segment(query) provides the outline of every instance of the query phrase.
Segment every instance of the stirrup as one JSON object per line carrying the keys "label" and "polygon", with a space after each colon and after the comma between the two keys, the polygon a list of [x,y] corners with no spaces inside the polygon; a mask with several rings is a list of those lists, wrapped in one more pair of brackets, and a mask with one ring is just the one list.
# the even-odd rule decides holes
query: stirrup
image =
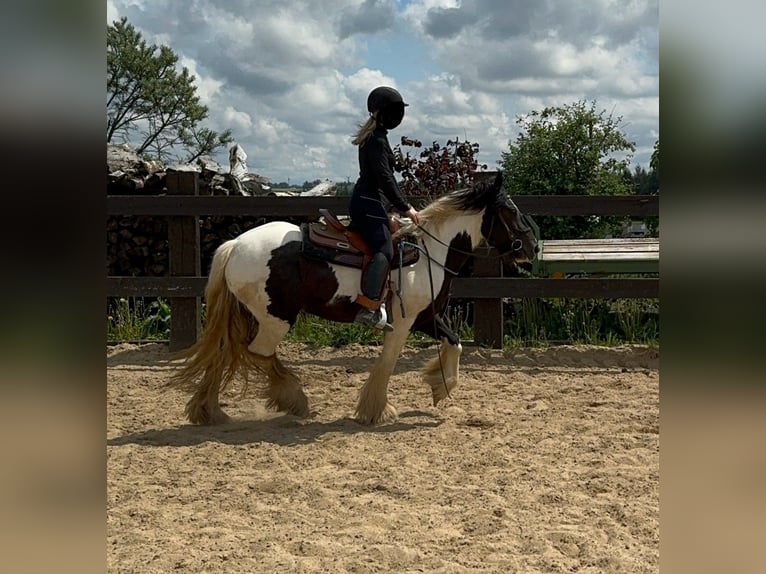
{"label": "stirrup", "polygon": [[375,310],[364,308],[359,311],[354,320],[354,321],[374,328],[379,330],[383,330],[388,332],[393,331],[393,326],[387,322],[387,316],[384,305],[381,305],[379,309]]}

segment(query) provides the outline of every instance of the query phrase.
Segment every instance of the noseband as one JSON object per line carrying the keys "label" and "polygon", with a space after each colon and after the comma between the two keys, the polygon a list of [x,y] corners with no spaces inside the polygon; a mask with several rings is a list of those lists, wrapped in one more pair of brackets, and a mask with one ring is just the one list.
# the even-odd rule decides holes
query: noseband
{"label": "noseband", "polygon": [[[510,248],[507,251],[500,253],[494,257],[500,258],[506,255],[517,252],[522,250],[523,246],[523,242],[517,238],[515,233],[510,228],[504,218],[499,215],[499,213],[493,216],[491,221],[490,228],[487,234],[488,237],[491,237],[495,222],[498,218],[506,231],[508,238],[512,239]],[[525,227],[518,229],[522,233],[529,233],[532,229],[526,214],[522,214],[522,220],[525,226]]]}

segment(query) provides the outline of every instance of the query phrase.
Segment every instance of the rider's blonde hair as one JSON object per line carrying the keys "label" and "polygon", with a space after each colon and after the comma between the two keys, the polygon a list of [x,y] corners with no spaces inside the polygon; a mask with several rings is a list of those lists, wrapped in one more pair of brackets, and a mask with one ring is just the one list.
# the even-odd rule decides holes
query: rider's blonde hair
{"label": "rider's blonde hair", "polygon": [[352,144],[359,146],[363,146],[377,127],[377,120],[376,122],[377,111],[375,111],[364,124],[359,124],[357,132],[352,140]]}

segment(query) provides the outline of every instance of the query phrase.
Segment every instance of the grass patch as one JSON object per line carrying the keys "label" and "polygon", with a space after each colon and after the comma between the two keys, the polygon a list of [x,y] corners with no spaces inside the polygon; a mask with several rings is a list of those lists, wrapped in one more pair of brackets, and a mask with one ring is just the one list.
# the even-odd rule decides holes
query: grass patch
{"label": "grass patch", "polygon": [[[655,299],[510,299],[504,301],[504,346],[512,348],[533,346],[542,347],[561,343],[612,346],[627,343],[655,346],[659,345],[659,301]],[[164,299],[112,298],[107,303],[107,342],[157,340],[168,340],[170,335],[170,304]],[[302,313],[286,337],[287,341],[332,347],[342,347],[350,344],[381,345],[383,340],[382,332],[357,323],[336,323]],[[468,301],[453,301],[443,315],[444,322],[463,341],[474,341],[473,318],[473,304]],[[414,347],[423,347],[435,344],[431,337],[418,332],[410,334],[407,344]]]}
{"label": "grass patch", "polygon": [[504,304],[504,330],[506,334],[504,344],[511,347],[526,346],[542,346],[561,343],[613,346],[626,343],[641,344],[659,344],[659,301],[655,299],[513,299]]}
{"label": "grass patch", "polygon": [[284,340],[301,343],[309,343],[319,346],[341,347],[347,345],[356,343],[364,345],[381,345],[383,340],[382,332],[357,323],[336,323],[310,315],[301,313],[296,322],[286,336]]}
{"label": "grass patch", "polygon": [[107,342],[118,342],[152,340],[168,340],[170,335],[170,304],[163,299],[125,298],[110,298],[107,302]]}

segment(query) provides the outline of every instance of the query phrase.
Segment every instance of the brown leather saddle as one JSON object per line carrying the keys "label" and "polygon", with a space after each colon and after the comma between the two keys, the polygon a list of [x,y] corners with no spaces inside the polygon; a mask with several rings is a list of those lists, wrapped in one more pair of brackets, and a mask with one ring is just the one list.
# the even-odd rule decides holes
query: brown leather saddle
{"label": "brown leather saddle", "polygon": [[[302,254],[309,258],[361,269],[365,268],[371,256],[370,250],[359,232],[350,229],[340,221],[328,209],[320,209],[319,212],[324,221],[301,224],[302,234]],[[399,268],[400,264],[404,267],[414,264],[419,258],[419,250],[413,245],[404,244],[400,254],[399,242],[394,242],[394,255],[391,265],[392,269]],[[410,239],[409,243],[416,243],[415,239]]]}

